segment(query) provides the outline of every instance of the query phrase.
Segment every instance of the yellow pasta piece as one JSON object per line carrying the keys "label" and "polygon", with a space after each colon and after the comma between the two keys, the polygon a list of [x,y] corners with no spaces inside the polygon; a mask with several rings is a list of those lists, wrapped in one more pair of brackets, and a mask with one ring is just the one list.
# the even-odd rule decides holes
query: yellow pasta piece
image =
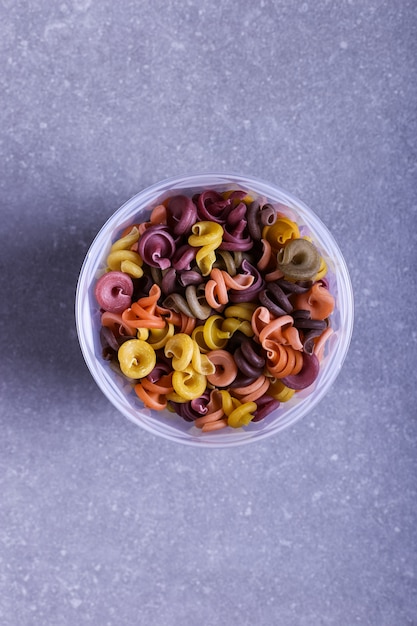
{"label": "yellow pasta piece", "polygon": [[255,402],[248,402],[242,403],[237,399],[231,396],[229,392],[224,390],[220,391],[222,402],[222,407],[224,412],[227,417],[227,421],[228,425],[234,428],[238,428],[249,423],[253,419],[257,406]]}
{"label": "yellow pasta piece", "polygon": [[164,351],[166,356],[172,359],[172,366],[175,371],[184,371],[191,363],[193,355],[194,347],[192,338],[184,333],[177,333],[167,341]]}
{"label": "yellow pasta piece", "polygon": [[268,389],[268,395],[272,396],[273,398],[282,402],[286,402],[290,400],[293,396],[296,390],[291,389],[286,386],[278,379],[271,383]]}
{"label": "yellow pasta piece", "polygon": [[193,341],[193,347],[192,366],[198,373],[203,374],[207,376],[215,373],[216,369],[215,365],[211,362],[207,356],[201,353],[197,342]]}
{"label": "yellow pasta piece", "polygon": [[143,340],[143,341],[147,341],[149,336],[149,329],[147,328],[140,327],[138,328],[137,329],[137,338]]}
{"label": "yellow pasta piece", "polygon": [[219,315],[213,315],[208,318],[205,323],[203,328],[203,332],[204,340],[206,344],[211,350],[215,349],[219,349],[223,348],[226,344],[231,335],[230,333],[222,329],[222,325],[224,321],[223,317]]}
{"label": "yellow pasta piece", "polygon": [[204,337],[204,327],[205,326],[201,325],[195,328],[192,333],[192,338],[197,344],[199,348],[201,353],[206,353],[210,351],[211,349],[206,343]]}
{"label": "yellow pasta piece", "polygon": [[220,246],[223,236],[223,228],[218,223],[207,221],[195,222],[192,228],[193,234],[189,236],[188,241],[189,245],[200,248],[196,255],[196,262],[203,276],[209,275],[211,271],[216,258],[215,250]]}
{"label": "yellow pasta piece", "polygon": [[138,242],[139,236],[139,231],[137,227],[133,227],[129,234],[117,240],[111,247],[107,260],[107,265],[109,270],[117,271],[121,271],[129,275],[134,278],[140,278],[143,274],[142,266],[143,262],[139,254],[130,249],[134,243]]}
{"label": "yellow pasta piece", "polygon": [[237,318],[229,317],[223,321],[221,328],[225,332],[232,336],[235,332],[239,331],[249,337],[253,337],[254,333],[250,322],[245,320],[243,321]]}
{"label": "yellow pasta piece", "polygon": [[174,371],[172,377],[172,384],[175,393],[186,400],[190,400],[198,398],[205,392],[207,381],[206,376],[195,371],[193,367],[190,366],[181,371]]}
{"label": "yellow pasta piece", "polygon": [[123,343],[118,350],[118,358],[121,371],[128,377],[134,379],[139,379],[145,377],[152,371],[156,364],[156,355],[154,349],[145,341],[138,339],[132,339]]}
{"label": "yellow pasta piece", "polygon": [[266,239],[272,247],[275,250],[283,246],[288,240],[300,238],[300,233],[297,224],[288,218],[284,217],[280,217],[270,226],[265,226],[262,231],[262,239]]}
{"label": "yellow pasta piece", "polygon": [[237,318],[241,320],[245,320],[251,322],[252,316],[254,312],[258,305],[253,303],[239,303],[241,304],[231,305],[226,308],[223,313],[226,318],[232,317],[233,318]]}
{"label": "yellow pasta piece", "polygon": [[240,406],[240,401],[236,398],[232,397],[228,391],[222,390],[220,392],[222,404],[222,408],[226,416],[229,416],[234,410]]}
{"label": "yellow pasta piece", "polygon": [[321,257],[321,264],[318,272],[314,279],[314,281],[317,281],[323,278],[327,273],[327,265],[323,257]]}
{"label": "yellow pasta piece", "polygon": [[155,328],[149,330],[149,337],[148,341],[152,347],[157,350],[164,347],[170,338],[174,335],[175,331],[175,326],[171,323],[167,322],[165,327],[161,329]]}
{"label": "yellow pasta piece", "polygon": [[250,423],[254,417],[254,413],[257,408],[256,402],[245,402],[231,412],[227,420],[228,425],[234,428],[238,428],[242,426]]}

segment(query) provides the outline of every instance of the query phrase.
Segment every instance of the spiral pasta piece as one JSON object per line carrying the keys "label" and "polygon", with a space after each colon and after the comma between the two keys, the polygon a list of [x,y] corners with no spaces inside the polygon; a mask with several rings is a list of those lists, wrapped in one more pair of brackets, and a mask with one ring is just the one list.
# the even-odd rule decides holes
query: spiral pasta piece
{"label": "spiral pasta piece", "polygon": [[314,278],[320,269],[321,263],[321,258],[315,246],[309,241],[305,239],[295,239],[288,242],[278,251],[277,258],[277,263],[278,269],[282,271],[285,277],[292,280],[310,280]]}
{"label": "spiral pasta piece", "polygon": [[94,292],[96,299],[101,308],[112,313],[122,313],[131,303],[132,294],[134,289],[132,279],[125,273],[118,271],[111,271],[101,276],[96,283]]}
{"label": "spiral pasta piece", "polygon": [[227,425],[227,419],[224,412],[222,404],[222,398],[220,393],[216,388],[210,392],[210,400],[207,406],[206,414],[194,420],[194,424],[197,428],[201,428],[203,432],[208,432],[225,428]]}
{"label": "spiral pasta piece", "polygon": [[205,290],[205,296],[208,303],[213,309],[218,309],[229,301],[228,290],[232,289],[236,291],[241,291],[250,287],[254,281],[254,276],[246,274],[239,274],[232,277],[225,271],[214,268],[210,274],[210,280],[206,283]]}
{"label": "spiral pasta piece", "polygon": [[265,375],[261,374],[253,383],[244,387],[237,387],[233,388],[233,395],[237,397],[241,402],[245,403],[250,402],[254,402],[267,393],[270,383],[269,379]]}
{"label": "spiral pasta piece", "polygon": [[298,329],[294,327],[294,319],[289,315],[285,315],[275,319],[271,319],[269,323],[259,332],[259,342],[264,346],[266,341],[272,338],[273,340],[278,342],[283,345],[289,345],[296,350],[302,350],[303,346],[299,334]]}
{"label": "spiral pasta piece", "polygon": [[105,311],[101,317],[101,323],[102,327],[109,328],[110,330],[116,338],[130,337],[134,338],[136,329],[125,324],[121,314],[112,313]]}
{"label": "spiral pasta piece", "polygon": [[107,257],[107,265],[109,270],[120,271],[134,278],[139,278],[143,275],[143,271],[142,267],[143,261],[139,254],[131,249],[134,244],[139,240],[139,230],[135,225],[129,233],[114,242]]}
{"label": "spiral pasta piece", "polygon": [[195,371],[191,365],[180,371],[174,371],[172,377],[172,383],[174,391],[180,397],[186,400],[191,400],[199,397],[205,392],[207,381],[206,376]]}
{"label": "spiral pasta piece", "polygon": [[171,266],[172,259],[175,249],[175,244],[174,239],[165,225],[155,224],[146,229],[141,235],[138,244],[138,251],[141,257],[149,266],[159,268],[163,270]]}
{"label": "spiral pasta piece", "polygon": [[238,369],[233,357],[227,350],[212,350],[207,354],[208,358],[215,367],[215,372],[207,376],[207,380],[216,387],[227,387],[233,382],[237,375]]}
{"label": "spiral pasta piece", "polygon": [[279,250],[287,241],[300,238],[300,232],[297,224],[288,218],[283,216],[279,216],[273,225],[264,227],[262,231],[262,238],[267,240],[271,245],[272,249]]}
{"label": "spiral pasta piece", "polygon": [[254,417],[254,413],[257,409],[255,402],[248,402],[242,403],[237,399],[232,397],[229,392],[223,390],[220,391],[222,398],[222,404],[224,412],[227,417],[228,427],[237,428],[249,424]]}
{"label": "spiral pasta piece", "polygon": [[149,295],[141,298],[135,303],[132,303],[131,307],[125,310],[122,314],[122,320],[128,325],[137,328],[159,328],[161,329],[165,327],[165,321],[157,312],[157,302],[161,293],[159,286],[154,284],[149,292]]}
{"label": "spiral pasta piece", "polygon": [[291,375],[299,374],[303,366],[303,353],[295,349],[288,345],[282,345],[274,341],[268,340],[264,342],[263,346],[267,354],[267,368],[271,375],[277,378],[285,378]]}
{"label": "spiral pasta piece", "polygon": [[189,236],[188,241],[189,245],[200,248],[196,255],[196,262],[203,276],[209,275],[216,258],[215,250],[219,247],[222,241],[223,233],[223,228],[218,224],[214,222],[205,221],[195,222],[191,230],[193,234]]}
{"label": "spiral pasta piece", "polygon": [[249,302],[243,302],[231,305],[227,307],[224,311],[224,316],[227,318],[236,318],[240,320],[247,321],[251,322],[254,311],[257,309],[257,304]]}
{"label": "spiral pasta piece", "polygon": [[314,320],[324,320],[333,312],[335,304],[335,300],[328,290],[324,287],[322,283],[318,282],[312,286],[310,290],[302,294],[298,294],[295,300],[295,304],[296,308],[310,311],[311,318]]}
{"label": "spiral pasta piece", "polygon": [[166,357],[172,358],[172,366],[175,371],[185,371],[191,364],[196,372],[204,375],[213,374],[215,371],[215,367],[210,361],[206,355],[201,354],[198,344],[190,337],[183,333],[177,333],[167,341],[164,351]]}
{"label": "spiral pasta piece", "polygon": [[238,318],[228,317],[223,322],[221,327],[223,332],[227,333],[231,337],[235,332],[240,332],[249,337],[253,336],[253,331],[250,322],[245,320],[242,320]]}
{"label": "spiral pasta piece", "polygon": [[148,375],[156,365],[156,355],[154,349],[145,341],[138,339],[132,339],[123,343],[118,350],[118,358],[121,370],[128,378],[135,379],[140,379]]}
{"label": "spiral pasta piece", "polygon": [[185,297],[177,293],[169,295],[163,302],[164,307],[171,308],[176,312],[183,313],[189,317],[193,317],[200,320],[204,320],[208,318],[212,311],[205,298],[205,294],[199,294],[195,285],[188,285],[185,290]]}
{"label": "spiral pasta piece", "polygon": [[278,379],[274,379],[276,380],[270,382],[270,385],[268,390],[268,394],[280,402],[287,402],[294,396],[295,390],[285,386],[283,382]]}
{"label": "spiral pasta piece", "polygon": [[156,350],[163,348],[171,337],[173,337],[175,330],[175,326],[167,321],[164,328],[150,329],[148,341],[155,351]]}
{"label": "spiral pasta piece", "polygon": [[167,408],[167,395],[173,391],[172,382],[172,373],[160,378],[157,382],[152,382],[146,377],[136,384],[134,388],[136,394],[141,399],[145,406],[151,409],[159,411]]}

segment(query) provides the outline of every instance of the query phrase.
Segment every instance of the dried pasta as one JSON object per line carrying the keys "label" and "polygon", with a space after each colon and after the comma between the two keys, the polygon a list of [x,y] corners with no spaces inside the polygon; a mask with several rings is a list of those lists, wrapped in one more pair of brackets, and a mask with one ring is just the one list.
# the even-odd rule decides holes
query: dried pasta
{"label": "dried pasta", "polygon": [[174,194],[150,209],[147,219],[124,229],[110,248],[102,275],[93,286],[100,313],[103,356],[134,390],[138,401],[153,411],[172,410],[203,433],[232,428],[245,428],[264,419],[282,403],[291,402],[300,390],[313,387],[332,334],[331,318],[336,302],[326,277],[328,269],[323,255],[295,221],[282,212],[283,205],[275,206],[242,190],[220,192],[209,189],[193,195]]}

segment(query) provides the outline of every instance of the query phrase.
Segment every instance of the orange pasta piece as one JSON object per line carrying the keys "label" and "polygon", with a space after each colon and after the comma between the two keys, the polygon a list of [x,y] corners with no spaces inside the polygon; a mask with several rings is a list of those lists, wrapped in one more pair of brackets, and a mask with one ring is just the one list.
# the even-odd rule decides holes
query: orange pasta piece
{"label": "orange pasta piece", "polygon": [[105,311],[101,317],[101,322],[102,326],[107,327],[114,332],[121,335],[120,329],[124,331],[123,335],[129,336],[133,336],[137,333],[135,327],[129,325],[123,320],[122,315]]}
{"label": "orange pasta piece", "polygon": [[243,403],[250,402],[254,402],[266,393],[269,387],[270,383],[269,379],[264,375],[260,375],[252,384],[245,387],[235,388],[230,392],[237,396],[239,400]]}
{"label": "orange pasta piece", "polygon": [[267,355],[267,368],[271,375],[277,378],[284,378],[288,376],[297,374],[301,371],[303,364],[303,359],[302,352],[295,350],[290,346],[284,346],[276,342],[274,346],[270,345],[274,342],[268,342]]}
{"label": "orange pasta piece", "polygon": [[166,207],[162,204],[155,206],[151,213],[150,217],[150,221],[152,225],[159,224],[166,224],[167,222],[167,216]]}
{"label": "orange pasta piece", "polygon": [[284,276],[283,272],[279,269],[277,269],[265,275],[265,280],[266,282],[270,282],[278,280]]}
{"label": "orange pasta piece", "polygon": [[203,424],[202,431],[204,432],[208,432],[222,429],[228,426],[228,423],[226,418],[225,418],[212,422]]}
{"label": "orange pasta piece", "polygon": [[217,430],[226,426],[227,426],[227,420],[223,409],[222,396],[218,390],[213,390],[210,395],[210,400],[207,406],[207,414],[195,420],[194,425],[198,428],[202,428],[204,432],[211,430]]}
{"label": "orange pasta piece", "polygon": [[320,362],[323,357],[326,342],[334,333],[333,328],[329,327],[318,337],[315,343],[314,353]]}
{"label": "orange pasta piece", "polygon": [[216,366],[215,374],[207,375],[207,380],[216,387],[227,387],[234,381],[237,375],[238,369],[232,355],[226,350],[218,349],[220,350],[213,350],[207,353],[207,356],[211,362]]}
{"label": "orange pasta piece", "polygon": [[151,288],[148,296],[141,298],[122,313],[122,318],[125,323],[136,328],[164,328],[166,322],[161,316],[155,313],[158,299],[161,293],[160,287],[158,285],[154,284]]}
{"label": "orange pasta piece", "polygon": [[335,304],[335,299],[325,287],[320,282],[316,282],[307,292],[297,295],[295,299],[295,308],[310,311],[311,318],[317,320],[324,320],[333,312]]}
{"label": "orange pasta piece", "polygon": [[276,255],[273,255],[271,245],[267,239],[261,239],[261,241],[263,248],[262,254],[257,264],[257,268],[261,271],[265,271],[269,267],[271,266],[271,261],[275,259],[275,267],[276,265]]}
{"label": "orange pasta piece", "polygon": [[281,344],[291,346],[296,350],[302,350],[303,346],[299,336],[298,330],[293,326],[294,320],[289,314],[276,319],[272,319],[261,331],[259,335],[259,342],[263,345],[266,340],[271,338]]}
{"label": "orange pasta piece", "polygon": [[147,377],[141,379],[140,383],[137,383],[134,388],[137,395],[149,409],[162,410],[167,407],[167,394],[172,393],[173,392],[172,381],[172,372],[169,374],[161,377],[157,382],[153,383]]}
{"label": "orange pasta piece", "polygon": [[215,268],[210,272],[210,280],[206,283],[205,290],[205,296],[208,303],[212,308],[217,309],[228,302],[229,298],[227,293],[229,289],[238,290],[244,290],[251,286],[254,280],[254,277],[250,275],[238,274],[233,277],[229,275],[226,271]]}
{"label": "orange pasta piece", "polygon": [[145,389],[141,383],[137,383],[134,388],[136,395],[141,399],[145,406],[151,409],[158,411],[164,410],[167,406],[167,401],[166,397],[161,394],[157,392],[153,392]]}

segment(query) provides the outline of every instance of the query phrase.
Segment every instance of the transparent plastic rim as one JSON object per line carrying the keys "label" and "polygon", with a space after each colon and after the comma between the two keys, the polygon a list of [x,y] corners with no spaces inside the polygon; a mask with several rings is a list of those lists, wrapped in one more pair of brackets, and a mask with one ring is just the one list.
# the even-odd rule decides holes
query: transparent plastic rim
{"label": "transparent plastic rim", "polygon": [[[311,209],[300,200],[277,186],[255,178],[236,174],[210,173],[170,178],[153,185],[133,196],[108,219],[92,242],[81,269],[76,292],[75,311],[76,325],[80,346],[87,365],[98,386],[118,411],[135,424],[152,433],[170,440],[193,446],[214,447],[234,446],[262,440],[275,434],[290,426],[313,410],[326,394],[338,375],[345,359],[351,340],[354,316],[353,293],[348,270],[342,254],[331,233]],[[298,219],[305,223],[332,262],[337,284],[338,312],[340,316],[336,343],[328,356],[326,364],[321,370],[316,383],[317,389],[301,401],[289,407],[279,416],[274,412],[261,421],[245,429],[226,429],[211,433],[182,431],[171,421],[182,419],[164,412],[164,418],[152,411],[130,403],[127,395],[117,383],[107,363],[97,358],[98,340],[92,313],[91,288],[105,259],[106,253],[110,247],[113,234],[132,222],[132,218],[156,203],[155,199],[166,193],[183,189],[201,190],[210,187],[223,188],[241,187],[275,202],[279,202],[294,210]],[[276,410],[282,412],[282,406]],[[189,429],[189,424],[184,422]]]}

